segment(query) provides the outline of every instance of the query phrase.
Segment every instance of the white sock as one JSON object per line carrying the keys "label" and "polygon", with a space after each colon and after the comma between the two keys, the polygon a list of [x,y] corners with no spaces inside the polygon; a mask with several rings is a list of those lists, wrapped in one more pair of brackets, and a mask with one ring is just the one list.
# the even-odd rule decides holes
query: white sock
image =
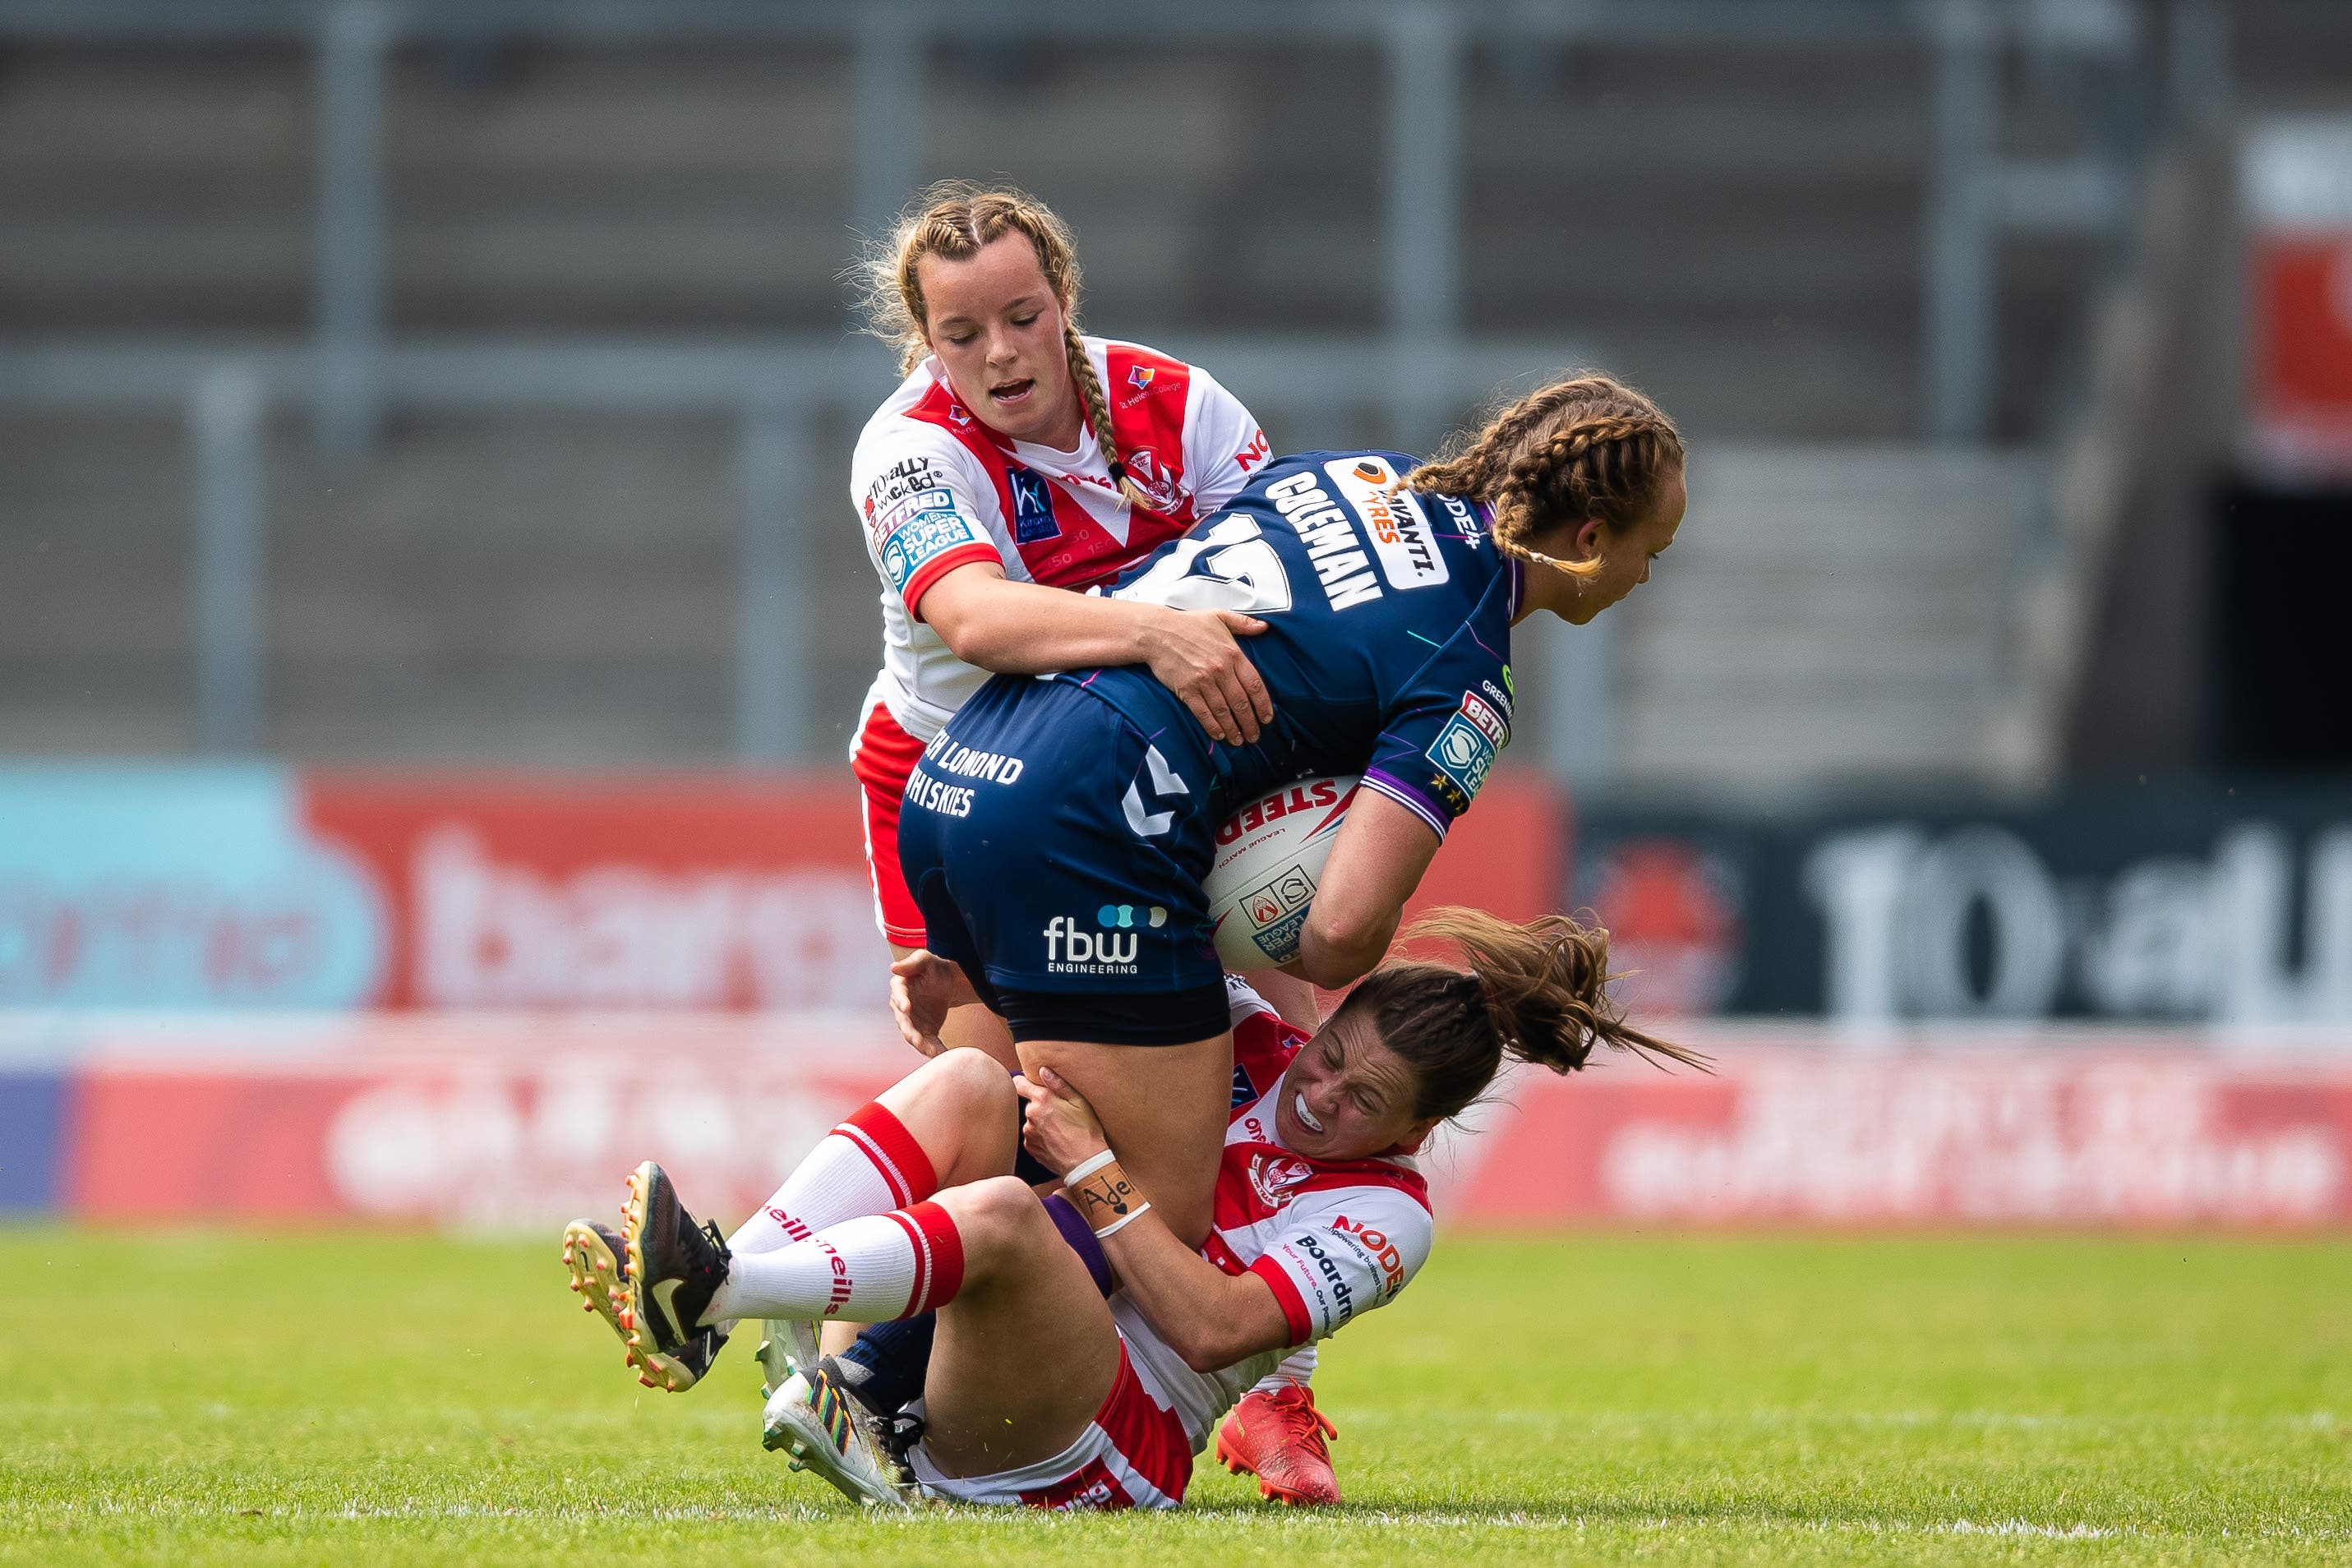
{"label": "white sock", "polygon": [[1317,1343],[1310,1342],[1290,1352],[1273,1373],[1259,1382],[1251,1392],[1275,1393],[1295,1382],[1302,1384],[1310,1383],[1318,1360]]}
{"label": "white sock", "polygon": [[813,1237],[763,1252],[735,1254],[727,1279],[701,1317],[705,1324],[746,1318],[877,1321],[918,1315],[941,1306],[960,1290],[963,1271],[962,1242],[953,1222],[937,1204],[926,1202],[907,1210],[859,1216],[828,1227]]}
{"label": "white sock", "polygon": [[765,1253],[807,1239],[820,1230],[855,1217],[882,1214],[919,1203],[931,1196],[938,1186],[929,1157],[896,1117],[877,1102],[856,1110],[816,1145],[766,1203],[727,1240],[730,1251],[739,1256]]}

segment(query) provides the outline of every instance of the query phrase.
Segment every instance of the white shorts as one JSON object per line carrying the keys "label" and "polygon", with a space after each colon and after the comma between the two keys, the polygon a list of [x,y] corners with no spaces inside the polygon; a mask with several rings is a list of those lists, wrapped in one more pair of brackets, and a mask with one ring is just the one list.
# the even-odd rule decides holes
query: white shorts
{"label": "white shorts", "polygon": [[1180,1505],[1191,1475],[1193,1455],[1189,1436],[1177,1415],[1153,1399],[1134,1371],[1122,1337],[1120,1365],[1112,1389],[1086,1431],[1063,1453],[1031,1466],[979,1477],[949,1478],[939,1472],[919,1443],[908,1455],[911,1466],[926,1495],[952,1501],[1066,1510],[1115,1510],[1136,1507],[1167,1509]]}

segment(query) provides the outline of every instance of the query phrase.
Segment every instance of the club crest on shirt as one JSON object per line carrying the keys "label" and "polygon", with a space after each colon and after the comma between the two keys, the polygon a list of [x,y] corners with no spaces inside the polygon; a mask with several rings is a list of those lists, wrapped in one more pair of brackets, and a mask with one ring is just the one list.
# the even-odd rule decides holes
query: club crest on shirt
{"label": "club crest on shirt", "polygon": [[1129,477],[1159,511],[1171,512],[1182,504],[1187,492],[1150,449],[1139,449],[1123,456],[1122,460]]}
{"label": "club crest on shirt", "polygon": [[1313,1166],[1295,1155],[1276,1152],[1261,1152],[1252,1154],[1248,1169],[1248,1178],[1253,1191],[1265,1207],[1277,1211],[1286,1207],[1295,1194],[1296,1190],[1313,1174]]}

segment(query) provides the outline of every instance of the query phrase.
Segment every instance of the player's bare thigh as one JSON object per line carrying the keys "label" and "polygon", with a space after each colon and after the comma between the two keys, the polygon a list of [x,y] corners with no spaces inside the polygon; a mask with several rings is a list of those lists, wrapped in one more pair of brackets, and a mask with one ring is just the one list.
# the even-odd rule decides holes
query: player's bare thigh
{"label": "player's bare thigh", "polygon": [[1089,1101],[1125,1171],[1178,1237],[1197,1247],[1208,1236],[1214,1183],[1227,1128],[1233,1073],[1233,1036],[1228,1032],[1207,1039],[1170,1047],[1118,1046],[1063,1041],[1027,1041],[1017,1047],[1024,1071],[1049,1066]]}
{"label": "player's bare thigh", "polygon": [[1083,1261],[1067,1247],[1030,1189],[1010,1177],[945,1190],[935,1198],[953,1217],[966,1250],[965,1283],[955,1300],[940,1310],[924,1393],[925,1451],[941,1472],[953,1477],[981,1476],[1048,1460],[1077,1441],[1108,1397],[1117,1377],[1121,1348],[1109,1310]]}

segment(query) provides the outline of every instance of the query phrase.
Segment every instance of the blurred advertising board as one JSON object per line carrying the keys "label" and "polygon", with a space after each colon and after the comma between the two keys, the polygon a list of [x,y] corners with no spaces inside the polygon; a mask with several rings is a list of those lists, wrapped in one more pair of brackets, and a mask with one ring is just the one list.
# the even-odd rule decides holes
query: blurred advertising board
{"label": "blurred advertising board", "polygon": [[18,766],[0,770],[0,1006],[303,1008],[433,1007],[804,1008],[872,1004],[887,984],[887,955],[873,928],[855,795],[845,781],[715,777],[606,779],[359,776],[264,767]]}
{"label": "blurred advertising board", "polygon": [[[610,1215],[629,1168],[659,1158],[698,1205],[726,1223],[752,1209],[835,1121],[917,1064],[868,1014],[409,1014],[346,1016],[77,1015],[70,1068],[0,1079],[0,1117],[13,1132],[0,1163],[0,1207],[99,1220],[393,1224],[546,1233],[572,1216]],[[1456,1222],[1496,1226],[1702,1224],[2303,1226],[2352,1224],[2352,1061],[2202,1050],[2178,1033],[2063,1029],[2037,1037],[1973,1026],[1894,1051],[1856,1051],[1820,1026],[1766,1028],[1692,1022],[1673,1033],[1715,1056],[1719,1074],[1667,1073],[1612,1055],[1570,1079],[1522,1071],[1424,1157],[1440,1209]]]}
{"label": "blurred advertising board", "polygon": [[718,1213],[754,1207],[831,1126],[916,1064],[884,1016],[864,1012],[790,1014],[380,1014],[323,1018],[86,1015],[60,1098],[50,1205],[85,1219],[425,1222],[500,1230],[610,1211],[627,1171],[644,1158],[659,1159]]}
{"label": "blurred advertising board", "polygon": [[2240,178],[2247,231],[2249,300],[2247,411],[2253,455],[2273,468],[2352,470],[2352,118],[2312,118],[2268,121],[2247,133]]}
{"label": "blurred advertising board", "polygon": [[2352,1022],[2352,789],[2282,788],[2079,792],[2035,805],[1704,815],[1600,806],[1580,820],[1565,903],[1594,910],[1610,928],[1630,1004],[1653,1015],[1822,1015],[1844,1026],[1868,1027],[1916,1020],[2164,1020],[2220,1026],[2329,1026]]}
{"label": "blurred advertising board", "polygon": [[2352,1215],[2352,1068],[2339,1061],[2246,1060],[2192,1048],[2176,1037],[1948,1036],[1936,1045],[1875,1054],[1822,1045],[1818,1031],[1751,1038],[1686,1029],[1678,1036],[1714,1051],[1722,1073],[1715,1078],[1660,1074],[1622,1060],[1570,1079],[1522,1075],[1499,1118],[1480,1134],[1450,1196],[1454,1213],[1485,1223],[1603,1222],[2221,1226],[2344,1225]]}
{"label": "blurred advertising board", "polygon": [[[888,955],[873,921],[856,784],[847,777],[680,776],[640,779],[345,774],[257,766],[15,766],[0,769],[0,1007],[799,1010],[882,1005]],[[1561,807],[1546,785],[1498,774],[1435,864],[1420,901],[1475,901],[1522,919],[1541,911],[1554,894]]]}

